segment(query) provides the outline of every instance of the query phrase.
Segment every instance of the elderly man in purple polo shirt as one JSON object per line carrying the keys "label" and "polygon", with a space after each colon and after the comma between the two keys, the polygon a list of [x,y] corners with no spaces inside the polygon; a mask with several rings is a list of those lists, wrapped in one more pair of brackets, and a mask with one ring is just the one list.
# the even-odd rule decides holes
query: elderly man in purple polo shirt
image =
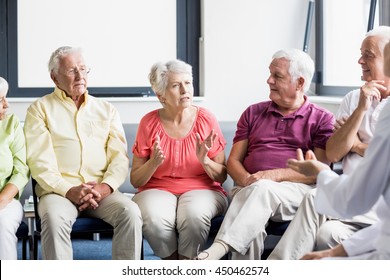
{"label": "elderly man in purple polo shirt", "polygon": [[233,140],[233,146],[227,164],[228,172],[236,184],[232,192],[233,198],[217,236],[212,246],[198,255],[196,259],[219,259],[231,250],[233,259],[260,259],[264,248],[264,241],[266,234],[265,228],[269,220],[281,222],[290,221],[293,217],[305,193],[315,187],[315,178],[306,177],[286,167],[286,163],[289,158],[295,158],[297,148],[301,148],[305,152],[309,149],[313,150],[318,160],[328,164],[325,152],[326,142],[332,134],[334,119],[333,114],[309,102],[305,94],[309,88],[314,72],[314,63],[308,54],[296,49],[276,51],[269,67],[270,75],[267,81],[270,88],[270,101],[261,102],[248,107],[241,116],[238,122],[236,134]]}

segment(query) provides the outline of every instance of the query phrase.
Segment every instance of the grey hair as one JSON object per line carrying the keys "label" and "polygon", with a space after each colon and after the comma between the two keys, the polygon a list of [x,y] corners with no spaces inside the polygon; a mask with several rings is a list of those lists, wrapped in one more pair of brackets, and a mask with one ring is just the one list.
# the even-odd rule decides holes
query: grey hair
{"label": "grey hair", "polygon": [[165,63],[160,62],[156,63],[152,66],[148,77],[152,88],[155,93],[160,96],[164,95],[167,88],[168,80],[168,73],[183,74],[189,74],[192,78],[192,66],[180,60],[172,60]]}
{"label": "grey hair", "polygon": [[50,73],[53,71],[56,73],[58,73],[59,65],[59,60],[63,57],[69,54],[74,53],[80,53],[82,52],[81,48],[76,48],[68,46],[63,46],[58,48],[52,53],[48,63],[48,69]]}
{"label": "grey hair", "polygon": [[390,26],[379,26],[371,30],[366,33],[365,38],[373,36],[378,37],[381,39],[381,45],[380,47],[383,51],[384,46],[389,42],[390,42]]}
{"label": "grey hair", "polygon": [[272,59],[284,58],[290,62],[289,69],[289,73],[291,76],[293,81],[295,81],[302,76],[304,79],[304,84],[303,88],[304,92],[308,91],[315,71],[314,62],[310,56],[306,53],[298,49],[286,49],[277,51],[273,56]]}
{"label": "grey hair", "polygon": [[9,87],[9,84],[8,83],[4,78],[0,77],[0,94],[3,93],[5,94],[3,95],[6,95],[8,91]]}
{"label": "grey hair", "polygon": [[379,26],[371,30],[366,33],[365,37],[376,36],[381,37],[385,39],[390,40],[390,26]]}

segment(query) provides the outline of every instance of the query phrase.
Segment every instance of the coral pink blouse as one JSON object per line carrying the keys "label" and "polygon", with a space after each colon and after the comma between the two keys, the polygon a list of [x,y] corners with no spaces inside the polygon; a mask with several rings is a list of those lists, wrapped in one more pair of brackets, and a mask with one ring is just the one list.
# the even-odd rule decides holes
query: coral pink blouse
{"label": "coral pink blouse", "polygon": [[220,183],[212,180],[207,174],[197,158],[196,153],[196,133],[199,133],[202,141],[208,136],[213,128],[217,136],[212,147],[207,155],[212,159],[220,152],[224,150],[226,143],[218,123],[215,117],[212,113],[201,107],[197,107],[197,116],[192,128],[188,134],[183,138],[179,139],[173,139],[166,133],[163,127],[157,110],[152,111],[144,116],[141,120],[139,125],[135,142],[132,149],[134,155],[141,158],[149,157],[153,148],[154,138],[159,134],[161,147],[166,157],[162,165],[160,165],[151,178],[145,185],[138,188],[138,192],[148,189],[156,189],[165,190],[177,195],[179,195],[191,190],[200,190],[207,189],[221,192],[226,195]]}

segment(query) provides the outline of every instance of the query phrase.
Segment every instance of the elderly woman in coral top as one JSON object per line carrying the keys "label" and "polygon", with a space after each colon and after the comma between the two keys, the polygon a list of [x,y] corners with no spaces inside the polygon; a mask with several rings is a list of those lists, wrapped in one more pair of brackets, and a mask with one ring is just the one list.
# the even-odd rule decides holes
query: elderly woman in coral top
{"label": "elderly woman in coral top", "polygon": [[216,119],[213,114],[205,109],[192,105],[193,91],[192,67],[184,62],[176,60],[165,63],[156,63],[152,67],[149,77],[152,87],[163,107],[150,112],[143,117],[139,125],[135,143],[133,147],[134,156],[130,178],[132,185],[139,189],[133,199],[140,207],[143,219],[143,233],[156,255],[164,259],[190,259],[196,256],[197,250],[205,245],[210,229],[210,222],[212,218],[225,212],[227,207],[227,201],[226,194],[221,186],[227,176],[224,150],[226,143]]}

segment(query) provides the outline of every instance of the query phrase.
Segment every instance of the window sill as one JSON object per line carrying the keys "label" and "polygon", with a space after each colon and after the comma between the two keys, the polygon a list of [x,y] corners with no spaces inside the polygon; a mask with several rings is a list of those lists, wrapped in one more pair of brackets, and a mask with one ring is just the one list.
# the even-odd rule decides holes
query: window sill
{"label": "window sill", "polygon": [[317,96],[308,96],[309,100],[314,103],[328,104],[332,104],[337,105],[341,104],[343,97],[325,96],[319,96],[315,95]]}
{"label": "window sill", "polygon": [[[111,103],[126,102],[158,102],[158,100],[156,96],[151,96],[149,97],[98,97],[100,98],[107,101]],[[25,98],[22,97],[18,98],[7,98],[7,101],[11,103],[30,103],[34,102],[34,101],[39,98]],[[204,97],[200,96],[197,96],[192,98],[194,102],[199,102],[204,101]]]}

